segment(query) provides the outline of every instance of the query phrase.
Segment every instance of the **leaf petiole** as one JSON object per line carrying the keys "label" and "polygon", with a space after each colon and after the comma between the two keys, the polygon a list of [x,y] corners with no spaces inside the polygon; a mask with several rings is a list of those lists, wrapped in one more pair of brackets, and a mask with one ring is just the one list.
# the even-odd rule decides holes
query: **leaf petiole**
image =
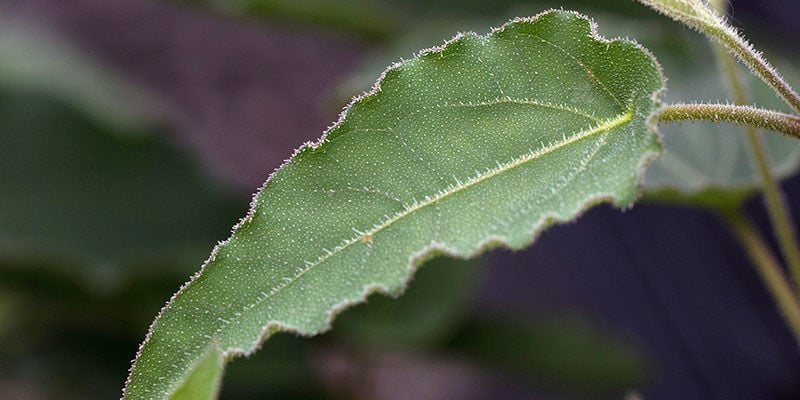
{"label": "leaf petiole", "polygon": [[701,121],[718,122],[730,122],[775,131],[800,139],[800,118],[789,114],[747,106],[724,104],[679,104],[668,105],[662,108],[658,117],[659,122]]}
{"label": "leaf petiole", "polygon": [[[703,2],[698,0],[638,0],[642,3],[702,33],[725,47],[753,72],[767,84],[797,112],[800,113],[800,96],[758,51],[748,42],[713,9]],[[713,5],[719,5],[721,1],[715,1]]]}

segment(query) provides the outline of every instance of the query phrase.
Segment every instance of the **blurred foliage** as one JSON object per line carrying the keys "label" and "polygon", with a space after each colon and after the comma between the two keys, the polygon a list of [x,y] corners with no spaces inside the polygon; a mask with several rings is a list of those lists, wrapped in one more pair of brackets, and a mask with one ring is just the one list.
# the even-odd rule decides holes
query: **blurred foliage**
{"label": "blurred foliage", "polygon": [[[498,0],[490,2],[482,0],[171,0],[179,3],[206,8],[221,13],[240,17],[261,18],[271,21],[284,21],[295,25],[299,23],[346,32],[367,40],[392,41],[423,25],[427,25],[434,21],[461,20],[479,18],[507,18],[534,14],[549,8],[564,8],[564,2],[550,0],[540,1]],[[569,9],[613,12],[631,16],[650,18],[656,17],[644,7],[633,2],[578,0],[570,0]]]}
{"label": "blurred foliage", "polygon": [[271,337],[257,354],[249,358],[230,363],[225,372],[223,388],[220,398],[225,399],[254,399],[261,398],[284,399],[321,399],[328,398],[323,386],[312,367],[313,359],[311,344],[316,340],[280,333]]}
{"label": "blurred foliage", "polygon": [[392,16],[396,11],[390,4],[381,1],[361,0],[178,0],[184,3],[207,7],[223,13],[238,16],[266,17],[274,21],[285,21],[291,23],[301,21],[310,25],[315,25],[352,32],[360,36],[370,39],[378,39],[387,37],[398,28],[398,21]]}
{"label": "blurred foliage", "polygon": [[140,133],[152,127],[159,117],[156,101],[143,90],[105,68],[71,44],[52,33],[48,33],[39,27],[29,25],[23,21],[6,18],[0,12],[0,89],[1,93],[37,94],[49,99],[56,99],[75,108],[93,120],[106,125],[108,133]]}
{"label": "blurred foliage", "polygon": [[365,304],[344,312],[334,322],[332,334],[358,347],[363,346],[380,349],[401,350],[430,350],[449,337],[462,319],[480,267],[484,264],[483,260],[458,260],[441,256],[427,262],[416,273],[406,292],[396,299],[380,295],[372,295]]}
{"label": "blurred foliage", "polygon": [[[216,241],[224,239],[247,208],[247,199],[237,198],[216,185],[190,155],[167,141],[168,128],[160,125],[159,105],[141,89],[97,64],[73,46],[21,24],[0,20],[0,253],[0,398],[113,398],[118,395],[130,361],[148,325],[168,297],[199,267]],[[312,340],[281,334],[270,339],[258,355],[229,365],[221,398],[322,398],[329,396],[310,364],[317,346],[345,346],[353,352],[410,351],[437,355],[456,355],[486,366],[512,371],[525,379],[553,387],[592,392],[616,392],[645,381],[648,364],[641,353],[593,327],[572,319],[486,319],[467,312],[480,264],[438,258],[421,268],[407,294],[396,301],[376,294],[365,304],[340,315],[332,335]],[[669,100],[683,99],[686,91],[705,93],[710,101],[723,96],[722,87],[712,81],[713,68],[705,48],[692,44],[696,38],[633,2],[578,0],[566,2],[452,0],[170,0],[242,17],[325,27],[375,42],[374,56],[338,92],[343,99],[367,89],[386,66],[464,30],[483,32],[515,15],[531,15],[548,8],[568,7],[595,17],[604,36],[632,36],[655,52],[670,79]],[[774,156],[784,174],[797,168],[797,151],[776,142]]]}
{"label": "blurred foliage", "polygon": [[645,355],[630,345],[616,339],[612,335],[576,318],[554,317],[515,319],[511,318],[499,319],[495,317],[488,319],[474,319],[467,322],[454,337],[448,347],[451,351],[462,354],[491,366],[514,373],[523,378],[554,390],[596,395],[613,394],[619,399],[628,388],[636,387],[644,382],[649,367]]}
{"label": "blurred foliage", "polygon": [[0,192],[0,396],[17,397],[4,391],[20,381],[33,398],[105,398],[117,396],[130,360],[150,321],[168,296],[196,270],[217,240],[224,239],[246,209],[246,200],[224,193],[189,156],[165,141],[157,116],[149,112],[144,94],[70,46],[30,27],[9,23],[1,26],[0,42]]}
{"label": "blurred foliage", "polygon": [[[617,338],[610,332],[574,317],[534,316],[518,317],[473,315],[467,307],[485,258],[467,261],[438,256],[420,268],[406,293],[397,299],[373,294],[366,303],[347,310],[336,318],[331,332],[319,338],[309,339],[282,333],[270,338],[259,352],[248,359],[231,363],[226,374],[222,398],[247,398],[262,397],[299,399],[314,398],[369,398],[369,389],[379,374],[374,368],[388,368],[379,361],[383,355],[406,354],[413,359],[422,355],[442,360],[457,359],[483,367],[485,371],[500,371],[549,390],[583,396],[619,397],[629,389],[645,382],[650,367],[646,355],[636,347]],[[329,348],[340,353],[351,372],[338,378],[335,387],[319,386],[325,383],[317,374],[326,366],[311,366],[325,359],[318,354]],[[414,362],[426,363],[423,358]]]}
{"label": "blurred foliage", "polygon": [[[203,253],[235,223],[244,210],[243,206],[211,184],[186,157],[164,143],[153,134],[130,134],[116,131],[112,133],[62,103],[36,95],[6,93],[0,99],[0,130],[4,135],[4,145],[0,150],[0,177],[5,189],[0,202],[0,245],[5,256],[26,253],[93,266],[88,279],[135,266],[139,275],[143,264],[159,264],[165,258],[171,264],[185,256],[195,259],[201,248]],[[108,287],[109,282],[102,282],[102,287]]]}

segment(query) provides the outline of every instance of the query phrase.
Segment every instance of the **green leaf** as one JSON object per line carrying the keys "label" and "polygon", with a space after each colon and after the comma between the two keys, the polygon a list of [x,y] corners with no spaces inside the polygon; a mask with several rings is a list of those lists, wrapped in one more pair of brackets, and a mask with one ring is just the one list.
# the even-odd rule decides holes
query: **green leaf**
{"label": "green leaf", "polygon": [[96,120],[123,131],[137,131],[154,126],[159,118],[155,99],[139,87],[134,86],[59,36],[36,28],[34,24],[26,24],[0,14],[0,90],[18,92],[35,93],[58,99],[70,104],[90,115]]}
{"label": "green leaf", "polygon": [[[737,204],[755,192],[762,181],[749,158],[749,146],[738,125],[700,122],[660,125],[665,150],[663,156],[649,165],[645,175],[644,186],[647,199],[705,205],[716,207]],[[697,101],[715,103],[728,98],[728,92],[708,43],[697,40],[697,35],[666,21],[649,23],[645,26],[627,25],[627,30],[637,37],[657,55],[666,75],[672,77],[665,102],[672,103]],[[791,175],[800,167],[800,149],[793,138],[770,133],[764,136],[772,169],[781,178]],[[741,74],[746,78],[755,104],[765,108],[791,112],[790,108],[775,96],[770,88],[752,74]],[[792,82],[800,82],[800,72],[786,63],[777,63]]]}
{"label": "green leaf", "polygon": [[322,383],[316,361],[319,343],[308,339],[285,333],[278,333],[265,342],[259,353],[245,359],[240,359],[225,369],[225,383],[220,398],[243,399],[321,399],[331,396],[325,396],[325,387]]}
{"label": "green leaf", "polygon": [[553,223],[572,219],[586,208],[603,200],[628,207],[637,196],[637,181],[644,163],[661,150],[657,135],[650,129],[649,118],[659,105],[657,97],[664,85],[656,60],[639,46],[624,40],[607,41],[595,35],[590,21],[574,13],[553,11],[531,19],[516,20],[486,36],[462,34],[441,48],[427,51],[386,71],[375,90],[355,100],[319,143],[304,146],[272,176],[254,199],[250,214],[237,226],[232,237],[217,247],[200,273],[174,296],[153,324],[132,369],[124,396],[129,399],[169,397],[184,381],[209,344],[218,340],[225,355],[250,354],[275,331],[290,331],[309,336],[324,331],[339,311],[377,291],[399,295],[417,265],[438,252],[469,258],[489,247],[503,245],[517,249],[527,246],[540,231]]}
{"label": "green leaf", "polygon": [[397,17],[399,11],[390,2],[371,0],[179,0],[184,3],[198,4],[214,8],[228,14],[257,16],[292,21],[300,21],[330,27],[347,31],[353,31],[367,37],[378,38],[386,37],[395,30],[402,20]]}
{"label": "green leaf", "polygon": [[648,364],[645,355],[635,347],[616,338],[609,333],[580,320],[550,317],[524,320],[474,320],[464,326],[449,345],[448,350],[476,359],[495,369],[502,368],[510,372],[528,377],[530,381],[556,389],[587,393],[612,392],[620,393],[643,382],[647,376]]}
{"label": "green leaf", "polygon": [[413,283],[399,299],[372,295],[366,304],[360,305],[339,315],[333,327],[333,333],[359,347],[368,346],[385,349],[417,350],[432,347],[448,337],[460,322],[465,304],[472,293],[472,289],[476,280],[478,267],[482,264],[479,260],[459,260],[447,257],[438,257],[425,263],[425,267],[415,274]]}
{"label": "green leaf", "polygon": [[729,25],[721,15],[713,7],[719,7],[723,4],[720,0],[709,4],[700,0],[638,0],[641,2],[679,22],[697,30],[723,46],[775,91],[796,112],[800,112],[800,96],[769,63],[736,29]]}
{"label": "green leaf", "polygon": [[205,255],[208,247],[241,213],[243,208],[232,197],[221,190],[186,156],[148,132],[118,133],[78,112],[67,104],[40,95],[0,93],[0,130],[5,145],[0,146],[0,180],[2,186],[0,200],[0,275],[7,281],[10,275],[27,275],[35,265],[44,265],[62,279],[71,279],[104,294],[113,292],[130,279],[133,272],[140,278],[145,275],[159,275],[172,279],[176,276],[186,276]]}
{"label": "green leaf", "polygon": [[220,388],[224,367],[221,350],[216,342],[210,345],[208,350],[204,356],[200,358],[197,364],[192,367],[192,372],[170,398],[172,400],[212,400],[217,397]]}

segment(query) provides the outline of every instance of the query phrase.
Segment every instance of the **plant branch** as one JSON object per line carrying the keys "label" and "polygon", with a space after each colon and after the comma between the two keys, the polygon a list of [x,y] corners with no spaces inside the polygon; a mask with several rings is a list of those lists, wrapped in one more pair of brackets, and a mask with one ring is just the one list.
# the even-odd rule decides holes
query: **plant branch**
{"label": "plant branch", "polygon": [[796,341],[800,346],[800,302],[792,290],[788,281],[778,262],[753,225],[742,213],[740,209],[725,210],[722,215],[731,228],[732,233],[742,245],[786,321]]}
{"label": "plant branch", "polygon": [[[696,0],[638,0],[641,2],[681,23],[695,29],[724,46],[743,63],[750,68],[752,72],[776,91],[796,112],[800,113],[800,96],[764,58],[761,53],[755,50],[752,45],[748,42],[715,11],[702,1]],[[719,0],[714,4],[721,4]]]}
{"label": "plant branch", "polygon": [[[800,290],[800,251],[797,240],[796,230],[791,218],[791,214],[784,195],[772,170],[763,137],[751,126],[744,126],[744,132],[750,146],[752,161],[761,178],[765,206],[768,212],[782,254],[788,266],[795,284]],[[728,86],[736,104],[742,105],[750,103],[748,92],[734,59],[720,44],[713,45],[721,69],[727,80]],[[718,0],[711,4],[723,12],[727,7],[728,0]]]}
{"label": "plant branch", "polygon": [[772,130],[800,139],[800,118],[789,114],[747,106],[724,104],[672,104],[661,108],[659,122],[701,121],[720,122],[731,122],[743,125]]}
{"label": "plant branch", "polygon": [[727,47],[729,51],[743,62],[755,74],[776,91],[796,112],[800,113],[800,96],[768,62],[763,57],[761,53],[753,49],[752,45],[735,32],[733,29],[726,25],[723,25],[710,30],[709,34],[713,37],[717,38],[720,43]]}

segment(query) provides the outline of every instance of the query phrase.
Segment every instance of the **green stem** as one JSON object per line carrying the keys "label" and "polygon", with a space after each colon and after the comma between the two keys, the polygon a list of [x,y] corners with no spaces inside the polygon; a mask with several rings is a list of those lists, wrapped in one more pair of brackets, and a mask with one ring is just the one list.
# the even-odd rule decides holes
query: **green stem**
{"label": "green stem", "polygon": [[774,89],[796,112],[800,113],[800,96],[766,60],[762,57],[761,53],[754,50],[752,46],[740,36],[734,33],[729,33],[730,28],[726,26],[710,30],[709,34],[719,38],[719,42],[726,47],[758,76],[766,83]]}
{"label": "green stem", "polygon": [[732,209],[721,214],[731,227],[731,231],[742,245],[774,300],[796,340],[800,346],[800,302],[793,291],[779,264],[755,228],[739,209]]}
{"label": "green stem", "polygon": [[[697,30],[724,46],[750,69],[757,76],[776,91],[796,112],[800,113],[800,96],[762,56],[753,46],[749,43],[714,10],[700,0],[638,0],[641,2],[681,23]],[[721,1],[717,0],[712,4],[717,5],[725,4]]]}
{"label": "green stem", "polygon": [[[763,137],[751,126],[744,126],[745,134],[750,146],[750,152],[755,167],[761,178],[764,201],[783,256],[792,274],[795,284],[800,290],[800,249],[798,248],[796,232],[785,197],[775,176],[772,171]],[[714,44],[714,49],[722,71],[726,77],[730,91],[733,96],[735,103],[741,105],[750,103],[748,92],[737,68],[735,61],[720,44]],[[728,0],[716,0],[712,5],[716,6],[718,10],[725,11],[728,5]]]}
{"label": "green stem", "polygon": [[722,122],[731,122],[743,125],[772,130],[800,139],[800,118],[789,114],[747,106],[723,104],[671,104],[662,108],[659,117],[659,122],[701,121]]}

